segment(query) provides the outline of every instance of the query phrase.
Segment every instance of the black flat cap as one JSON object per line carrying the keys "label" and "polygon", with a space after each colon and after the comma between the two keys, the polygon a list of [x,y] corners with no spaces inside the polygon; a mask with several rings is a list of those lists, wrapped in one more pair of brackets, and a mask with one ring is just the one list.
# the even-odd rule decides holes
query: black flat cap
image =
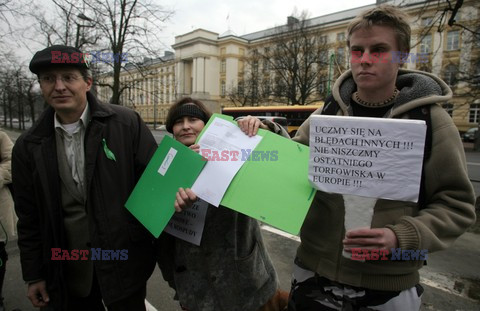
{"label": "black flat cap", "polygon": [[86,53],[82,53],[79,49],[71,46],[59,45],[53,45],[35,53],[30,63],[29,67],[30,71],[38,75],[39,71],[44,68],[51,68],[57,66],[69,66],[76,67],[82,69],[88,69],[89,65],[87,55]]}

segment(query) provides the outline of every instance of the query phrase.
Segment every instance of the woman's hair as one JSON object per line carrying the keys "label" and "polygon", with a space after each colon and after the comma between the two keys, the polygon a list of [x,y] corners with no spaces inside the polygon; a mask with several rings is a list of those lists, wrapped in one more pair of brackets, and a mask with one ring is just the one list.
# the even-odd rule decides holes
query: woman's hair
{"label": "woman's hair", "polygon": [[173,133],[173,126],[176,120],[185,116],[190,116],[195,117],[204,121],[204,123],[207,123],[212,114],[210,110],[200,101],[189,97],[184,97],[172,105],[169,110],[166,120],[166,128],[168,132]]}
{"label": "woman's hair", "polygon": [[399,8],[391,5],[382,5],[366,11],[362,13],[351,21],[348,27],[347,32],[348,32],[347,41],[348,46],[350,47],[350,39],[353,32],[363,28],[369,28],[373,26],[386,26],[392,28],[396,35],[397,44],[400,52],[410,52],[410,47],[411,29],[408,20],[408,15]]}

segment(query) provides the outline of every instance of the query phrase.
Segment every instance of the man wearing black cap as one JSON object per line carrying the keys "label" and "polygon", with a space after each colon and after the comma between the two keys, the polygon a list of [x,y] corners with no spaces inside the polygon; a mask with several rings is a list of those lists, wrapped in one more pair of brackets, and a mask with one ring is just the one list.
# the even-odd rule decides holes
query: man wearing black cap
{"label": "man wearing black cap", "polygon": [[28,284],[28,297],[34,306],[54,310],[105,310],[103,304],[110,310],[145,310],[146,282],[154,269],[153,238],[137,220],[124,208],[124,204],[155,150],[157,145],[151,133],[137,114],[122,106],[100,104],[90,91],[92,84],[92,79],[85,56],[78,49],[67,46],[51,46],[35,54],[30,63],[30,70],[37,75],[43,97],[49,106],[34,125],[17,140],[13,150],[12,172],[15,191],[15,207],[18,217],[18,242],[24,279]]}

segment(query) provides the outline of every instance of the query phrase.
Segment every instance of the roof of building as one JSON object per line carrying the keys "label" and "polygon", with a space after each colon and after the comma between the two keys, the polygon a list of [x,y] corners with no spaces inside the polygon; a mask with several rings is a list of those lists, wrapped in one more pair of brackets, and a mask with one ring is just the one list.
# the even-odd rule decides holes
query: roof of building
{"label": "roof of building", "polygon": [[230,29],[227,30],[227,31],[218,36],[218,38],[220,38],[230,36],[237,36],[235,32],[234,32]]}
{"label": "roof of building", "polygon": [[[358,15],[362,11],[372,8],[376,6],[381,3],[375,3],[373,4],[367,5],[350,9],[329,14],[312,18],[305,21],[308,27],[313,27],[321,25],[325,26],[346,21],[351,19]],[[244,35],[239,37],[249,41],[252,41],[265,38],[277,34],[282,31],[287,29],[287,25],[282,25],[275,27],[271,28]],[[408,6],[426,2],[425,0],[392,0],[388,1],[378,1],[376,2],[386,3],[394,5]]]}

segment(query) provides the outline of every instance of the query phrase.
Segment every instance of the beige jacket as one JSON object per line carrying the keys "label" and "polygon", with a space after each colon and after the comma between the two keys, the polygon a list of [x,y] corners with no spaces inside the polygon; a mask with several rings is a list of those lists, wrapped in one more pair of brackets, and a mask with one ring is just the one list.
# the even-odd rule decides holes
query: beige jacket
{"label": "beige jacket", "polygon": [[0,228],[0,242],[4,242],[14,236],[16,236],[16,220],[17,218],[14,211],[12,195],[7,185],[12,182],[11,173],[11,157],[13,145],[12,141],[4,131],[0,131],[0,221],[3,228]]}

